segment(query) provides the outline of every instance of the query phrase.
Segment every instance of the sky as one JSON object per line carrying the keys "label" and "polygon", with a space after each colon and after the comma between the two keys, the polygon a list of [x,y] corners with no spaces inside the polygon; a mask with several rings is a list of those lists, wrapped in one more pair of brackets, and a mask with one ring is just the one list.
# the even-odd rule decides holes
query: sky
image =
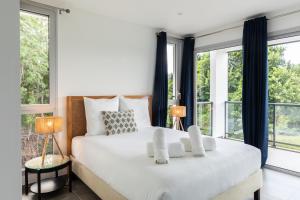
{"label": "sky", "polygon": [[286,48],[286,50],[284,56],[286,61],[291,61],[292,64],[300,64],[300,42],[296,42],[294,43],[290,43],[282,45]]}
{"label": "sky", "polygon": [[174,59],[173,60],[174,48],[175,46],[171,44],[168,44],[167,47],[167,55],[168,67],[168,71],[169,75],[171,73],[173,73]]}

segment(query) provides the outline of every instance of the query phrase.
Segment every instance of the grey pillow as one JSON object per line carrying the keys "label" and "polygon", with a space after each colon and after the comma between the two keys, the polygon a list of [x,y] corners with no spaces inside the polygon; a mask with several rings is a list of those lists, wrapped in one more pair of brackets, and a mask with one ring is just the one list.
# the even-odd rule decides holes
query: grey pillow
{"label": "grey pillow", "polygon": [[132,110],[126,110],[128,111],[123,111],[119,112],[115,111],[102,111],[103,119],[105,127],[106,134],[108,135],[119,134],[123,133],[136,132],[137,130],[137,125],[134,118],[134,111]]}

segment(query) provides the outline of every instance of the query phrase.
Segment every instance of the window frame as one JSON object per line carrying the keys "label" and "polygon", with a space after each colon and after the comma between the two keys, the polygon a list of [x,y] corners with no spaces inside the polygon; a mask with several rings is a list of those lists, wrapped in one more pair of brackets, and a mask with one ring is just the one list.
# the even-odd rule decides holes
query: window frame
{"label": "window frame", "polygon": [[52,112],[53,114],[57,113],[57,28],[56,24],[57,20],[57,10],[53,7],[33,2],[25,1],[21,1],[20,8],[20,12],[24,11],[25,12],[47,16],[49,17],[49,33],[48,37],[49,37],[48,49],[49,61],[48,59],[49,65],[49,104],[21,104],[21,114],[32,114],[47,113]]}
{"label": "window frame", "polygon": [[[194,52],[194,56],[195,60],[194,65],[194,83],[196,86],[197,82],[197,55],[198,53],[215,51],[223,51],[227,53],[233,51],[237,51],[242,50],[242,45],[240,42],[234,41],[231,41],[227,42],[218,44],[195,49]],[[277,36],[272,35],[268,37],[267,45],[268,47],[278,45],[282,45],[291,43],[300,42],[300,33],[296,34],[289,34],[288,33]],[[197,114],[196,116],[197,110],[197,87],[193,87],[195,88],[194,96],[195,102],[195,116],[194,114],[195,123],[197,123]],[[225,135],[226,138],[226,129],[224,133]],[[267,103],[271,103],[273,102],[269,102]],[[229,127],[225,127],[225,129],[227,128]],[[226,106],[225,109],[226,111]],[[225,118],[226,120],[226,115]]]}
{"label": "window frame", "polygon": [[[57,22],[57,9],[53,7],[34,2],[29,1],[25,0],[21,0],[19,13],[23,12],[22,11],[31,13],[36,14],[47,16],[49,17],[49,21],[48,25],[49,31],[48,55],[49,69],[49,104],[20,104],[21,109],[20,116],[28,114],[36,114],[53,113],[53,115],[57,115],[57,96],[58,98],[57,89]],[[52,141],[52,148],[54,153],[56,151]],[[24,166],[22,166],[22,173],[24,170]],[[31,175],[29,178],[32,179]],[[23,137],[21,135],[20,139]]]}

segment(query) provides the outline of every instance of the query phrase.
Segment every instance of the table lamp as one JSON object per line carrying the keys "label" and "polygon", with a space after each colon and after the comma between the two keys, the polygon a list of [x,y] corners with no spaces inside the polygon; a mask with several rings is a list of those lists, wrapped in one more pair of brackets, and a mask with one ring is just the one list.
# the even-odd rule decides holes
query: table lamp
{"label": "table lamp", "polygon": [[49,117],[37,117],[35,120],[35,131],[36,133],[45,135],[45,136],[42,153],[42,166],[44,166],[44,161],[46,153],[47,145],[48,145],[49,135],[53,135],[52,136],[55,142],[62,157],[63,159],[64,157],[64,156],[62,152],[54,135],[54,134],[59,132],[62,131],[63,119],[60,117],[56,116],[53,116]]}
{"label": "table lamp", "polygon": [[173,127],[176,127],[177,130],[184,130],[182,123],[180,118],[186,116],[186,107],[184,106],[179,106],[175,105],[170,108],[170,115],[173,117],[175,117],[175,121],[174,122]]}

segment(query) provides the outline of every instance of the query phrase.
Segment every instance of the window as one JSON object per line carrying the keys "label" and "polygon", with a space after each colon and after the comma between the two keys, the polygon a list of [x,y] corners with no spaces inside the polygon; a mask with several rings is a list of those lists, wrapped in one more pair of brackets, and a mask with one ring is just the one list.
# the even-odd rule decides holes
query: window
{"label": "window", "polygon": [[168,71],[168,104],[169,110],[168,108],[167,123],[167,127],[172,127],[173,125],[173,121],[172,116],[171,118],[169,114],[170,106],[171,106],[175,103],[173,102],[176,97],[176,64],[175,66],[176,60],[175,61],[176,55],[176,44],[172,43],[168,43],[167,46],[167,53]]}
{"label": "window", "polygon": [[196,105],[197,113],[196,111],[197,124],[200,128],[203,134],[210,135],[212,135],[212,104],[210,101],[210,52],[204,52],[202,53],[197,53],[196,56],[196,72],[197,76],[196,87],[197,93],[196,97],[197,101],[197,107]]}
{"label": "window", "polygon": [[[269,136],[270,146],[277,147],[300,151],[300,119],[299,115],[300,111],[300,59],[298,55],[300,50],[299,36],[294,38],[289,38],[273,41],[269,41],[268,54],[269,98]],[[226,132],[227,137],[235,139],[243,139],[242,124],[242,107],[241,103],[242,97],[242,71],[243,67],[242,60],[242,50],[228,51],[228,102],[226,103],[227,117],[227,125]]]}
{"label": "window", "polygon": [[226,105],[226,109],[227,113],[226,115],[227,119],[226,130],[226,137],[234,139],[243,140],[242,113],[242,81],[243,73],[242,71],[243,67],[242,52],[241,47],[236,47],[238,48],[232,51],[228,51],[228,101]]}
{"label": "window", "polygon": [[197,66],[197,102],[202,102],[209,101],[210,99],[210,52],[206,52],[204,53],[198,53],[196,58],[197,60],[196,64]]}
{"label": "window", "polygon": [[300,57],[299,59],[300,46],[299,37],[298,40],[293,42],[276,44],[276,41],[272,41],[273,44],[269,46],[268,51],[269,82],[269,133],[270,145],[277,147],[300,151],[300,103]]}
{"label": "window", "polygon": [[167,53],[168,71],[168,99],[170,100],[174,99],[175,95],[176,82],[175,75],[175,70],[176,72],[175,65],[175,55],[176,57],[175,50],[175,44],[169,43],[167,45]]}
{"label": "window", "polygon": [[[55,48],[56,43],[55,24],[55,13],[54,11],[28,4],[22,4],[20,12],[20,50],[21,90],[21,112],[22,110],[21,119],[22,127],[21,131],[22,149],[22,164],[33,157],[41,154],[41,140],[43,140],[43,136],[34,134],[34,127],[35,117],[45,115],[45,116],[54,115],[56,108],[56,76],[55,72],[56,66]],[[53,152],[52,145],[49,144],[48,153]]]}

